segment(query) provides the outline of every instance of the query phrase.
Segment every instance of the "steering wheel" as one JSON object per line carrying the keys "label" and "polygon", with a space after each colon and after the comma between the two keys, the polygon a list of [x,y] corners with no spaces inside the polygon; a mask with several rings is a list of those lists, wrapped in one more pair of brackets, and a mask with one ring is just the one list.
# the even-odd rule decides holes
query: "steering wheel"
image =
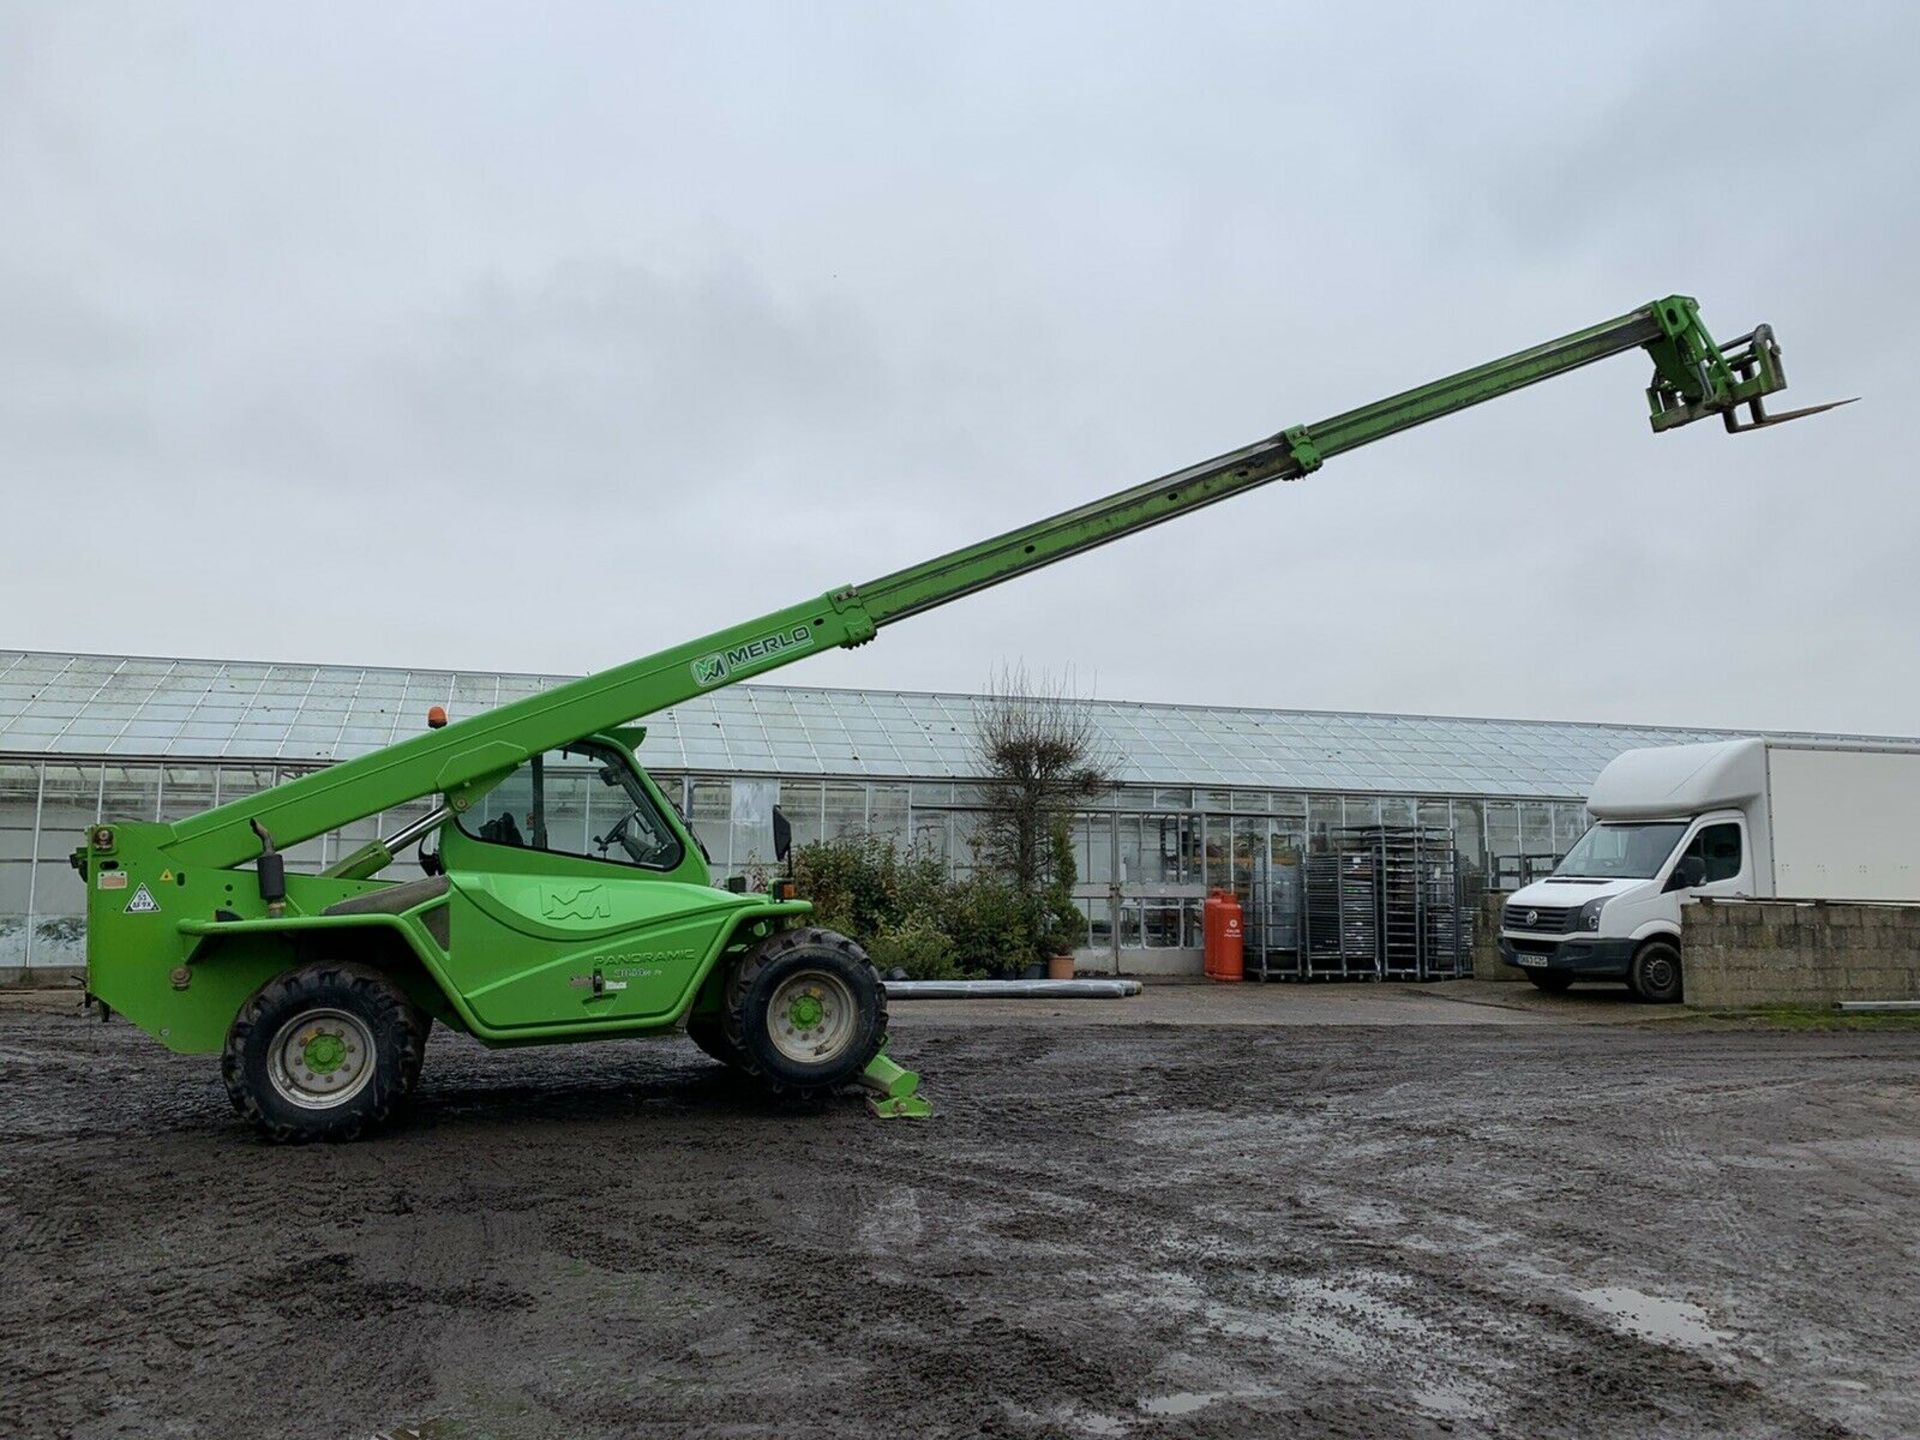
{"label": "steering wheel", "polygon": [[608,849],[616,842],[623,842],[628,827],[638,812],[634,810],[630,810],[605,831],[604,835],[595,838],[595,843],[603,857]]}

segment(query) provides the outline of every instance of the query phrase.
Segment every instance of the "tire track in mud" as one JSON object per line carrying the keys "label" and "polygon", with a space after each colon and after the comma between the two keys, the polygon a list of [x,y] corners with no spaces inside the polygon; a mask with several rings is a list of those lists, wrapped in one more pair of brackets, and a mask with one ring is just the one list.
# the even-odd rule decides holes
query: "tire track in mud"
{"label": "tire track in mud", "polygon": [[[0,1011],[0,1435],[367,1434],[418,1423],[447,1435],[1030,1436],[1895,1436],[1920,1430],[1912,1335],[1920,1304],[1903,1280],[1920,1245],[1920,1176],[1906,1163],[1920,1082],[1912,1038],[1559,1030],[953,1027],[913,1021],[910,1047],[942,1112],[931,1125],[873,1124],[851,1104],[770,1105],[674,1043],[494,1053],[436,1031],[417,1113],[386,1137],[364,1146],[290,1151],[260,1146],[233,1120],[209,1066],[160,1052],[128,1030]],[[1649,1337],[1582,1297],[1611,1288],[1697,1303],[1727,1338],[1700,1344]]]}

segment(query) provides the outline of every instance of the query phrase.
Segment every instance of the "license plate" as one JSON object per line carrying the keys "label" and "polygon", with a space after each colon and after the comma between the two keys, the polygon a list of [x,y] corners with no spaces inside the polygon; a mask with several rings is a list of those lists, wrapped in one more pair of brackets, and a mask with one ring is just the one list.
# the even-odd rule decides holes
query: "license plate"
{"label": "license plate", "polygon": [[1548,957],[1542,955],[1521,953],[1516,955],[1515,959],[1518,965],[1528,968],[1546,968],[1549,963]]}

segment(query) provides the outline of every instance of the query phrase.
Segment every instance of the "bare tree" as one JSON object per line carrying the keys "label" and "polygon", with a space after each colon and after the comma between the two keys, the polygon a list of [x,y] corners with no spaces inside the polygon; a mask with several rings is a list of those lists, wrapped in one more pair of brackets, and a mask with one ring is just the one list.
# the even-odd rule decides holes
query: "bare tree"
{"label": "bare tree", "polygon": [[976,763],[985,810],[975,840],[980,863],[1015,890],[1027,920],[1026,931],[1031,950],[1021,961],[1043,957],[1053,946],[1079,942],[1065,930],[1085,926],[1071,902],[1073,860],[1067,832],[1073,817],[1112,787],[1115,763],[1095,725],[1089,703],[1073,693],[1071,674],[1030,676],[1022,665],[1002,665],[992,677],[977,710]]}

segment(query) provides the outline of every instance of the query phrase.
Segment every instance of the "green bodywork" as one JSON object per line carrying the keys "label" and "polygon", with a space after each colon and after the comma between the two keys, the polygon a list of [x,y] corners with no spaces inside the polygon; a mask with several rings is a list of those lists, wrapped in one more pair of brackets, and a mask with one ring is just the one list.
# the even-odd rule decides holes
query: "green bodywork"
{"label": "green bodywork", "polygon": [[[73,859],[88,888],[88,986],[95,996],[179,1052],[216,1052],[242,1003],[267,980],[305,961],[370,959],[392,970],[423,1008],[494,1046],[670,1031],[692,1012],[718,1008],[723,957],[809,915],[807,904],[715,889],[696,842],[670,806],[657,805],[680,846],[676,864],[652,871],[601,858],[491,843],[468,833],[458,821],[530,758],[587,739],[616,755],[657,803],[659,793],[633,756],[644,734],[627,722],[828,649],[867,643],[880,627],[1272,481],[1299,478],[1341,453],[1622,352],[1644,347],[1655,364],[1648,399],[1656,431],[1717,413],[1732,427],[1742,404],[1763,424],[1760,398],[1786,384],[1771,334],[1763,325],[1730,348],[1714,344],[1690,298],[1675,296],[1574,334],[1240,449],[868,583],[838,591],[553,689],[172,823],[114,822],[95,827]],[[448,886],[408,905],[414,890],[373,878],[393,857],[378,841],[318,876],[287,875],[284,906],[269,907],[252,866],[263,851],[258,826],[282,849],[425,797],[439,797],[448,815],[436,828]],[[325,915],[330,905],[378,891],[395,902],[383,910]]]}

